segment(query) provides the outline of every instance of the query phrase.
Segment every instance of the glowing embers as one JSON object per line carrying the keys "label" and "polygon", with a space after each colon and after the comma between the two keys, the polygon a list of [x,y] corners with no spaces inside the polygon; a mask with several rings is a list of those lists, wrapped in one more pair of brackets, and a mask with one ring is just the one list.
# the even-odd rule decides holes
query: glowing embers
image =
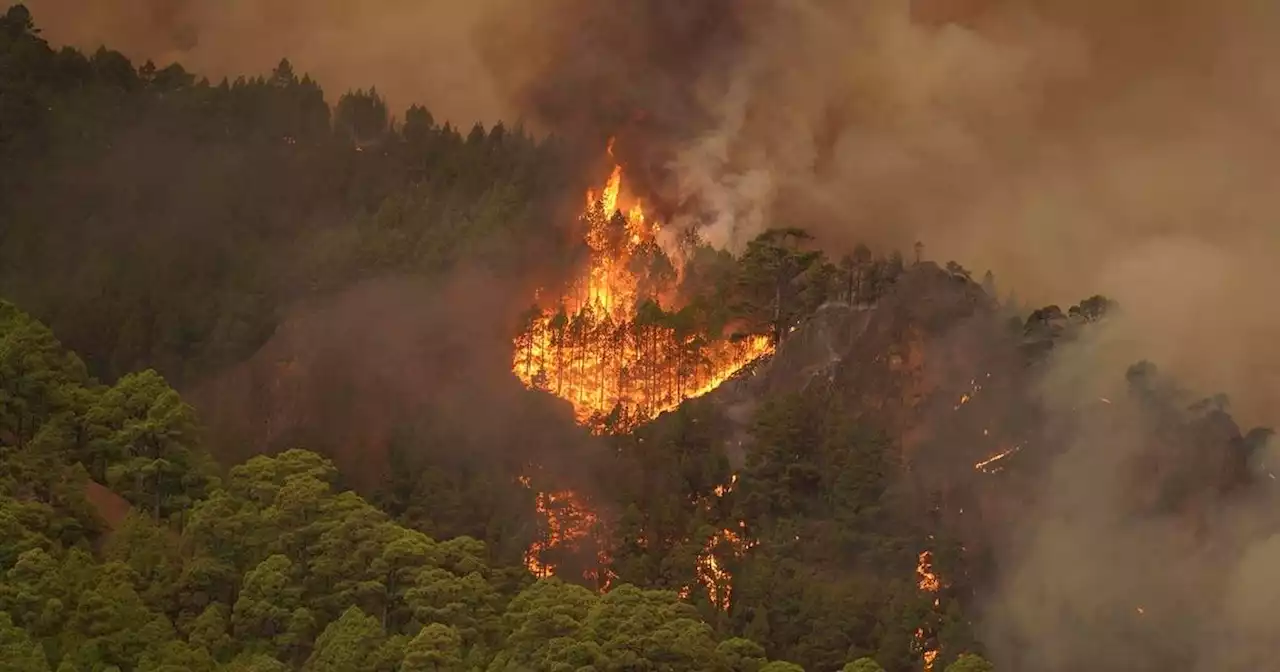
{"label": "glowing embers", "polygon": [[[977,379],[973,379],[969,381],[969,390],[962,394],[952,409],[957,411],[970,402],[983,388],[983,384]],[[985,379],[991,378],[991,374],[987,372]]]}
{"label": "glowing embers", "polygon": [[[720,558],[726,556],[740,558],[757,543],[730,529],[724,529],[715,534],[707,541],[698,557],[695,572],[698,583],[705,588],[709,600],[718,610],[727,611],[731,605],[733,586],[733,577]],[[688,587],[681,591],[682,597],[688,597],[691,592]]]}
{"label": "glowing embers", "polygon": [[1004,465],[1002,461],[1011,456],[1016,454],[1022,450],[1022,445],[1017,445],[1012,448],[1000,452],[975,464],[974,469],[988,473],[997,473],[1003,470]]}
{"label": "glowing embers", "polygon": [[[745,537],[745,521],[739,521],[738,526],[740,531],[726,528],[715,533],[707,540],[697,558],[695,566],[695,576],[698,584],[705,589],[709,600],[718,610],[727,611],[731,606],[733,587],[733,575],[723,560],[740,558],[758,543]],[[735,488],[739,477],[733,473],[729,483],[719,485],[714,488],[715,499],[721,499]],[[684,599],[688,599],[692,593],[692,586],[686,586],[680,590],[680,596]]]}
{"label": "glowing embers", "polygon": [[[536,492],[535,497],[535,509],[544,523],[543,534],[529,546],[524,555],[525,566],[536,578],[547,578],[556,574],[557,566],[549,555],[578,552],[584,544],[596,546],[596,565],[583,570],[583,578],[591,582],[603,591],[611,584],[613,577],[608,569],[610,559],[601,540],[600,524],[596,514],[577,493],[570,490],[562,490],[554,492]],[[525,488],[531,488],[530,480],[522,475],[518,480]]]}
{"label": "glowing embers", "polygon": [[[938,594],[942,587],[942,581],[933,569],[931,552],[926,550],[919,553],[916,571],[917,587],[920,592],[933,595],[933,608],[936,612],[940,606],[940,600]],[[915,645],[923,660],[925,672],[929,672],[933,667],[939,653],[937,646],[927,634],[922,626],[915,632]]]}
{"label": "glowing embers", "polygon": [[[933,570],[932,565],[932,555],[930,551],[924,551],[919,554],[916,572],[918,589],[922,592],[934,594],[938,593],[941,588],[941,582],[937,575]],[[935,607],[939,601],[935,599]]]}
{"label": "glowing embers", "polygon": [[662,309],[661,302],[671,303],[678,274],[658,240],[659,226],[647,219],[640,201],[623,205],[622,168],[616,166],[602,190],[587,193],[587,207],[580,219],[589,253],[589,264],[563,295],[554,301],[541,302],[530,314],[514,344],[512,370],[526,386],[547,391],[572,403],[579,422],[602,431],[624,432],[649,419],[716,388],[743,367],[773,350],[768,336],[754,336],[734,341],[709,338]]}

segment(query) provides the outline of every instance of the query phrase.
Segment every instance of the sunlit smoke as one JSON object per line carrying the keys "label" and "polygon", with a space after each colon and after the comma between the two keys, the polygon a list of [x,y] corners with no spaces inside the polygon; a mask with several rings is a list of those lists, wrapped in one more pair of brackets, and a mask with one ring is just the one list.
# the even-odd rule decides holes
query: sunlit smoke
{"label": "sunlit smoke", "polygon": [[678,300],[674,287],[678,274],[656,237],[661,227],[647,216],[639,199],[627,199],[623,189],[621,166],[615,166],[602,190],[587,192],[587,208],[581,219],[590,256],[588,266],[565,295],[538,308],[515,341],[512,369],[528,387],[545,390],[572,403],[579,421],[600,429],[608,421],[613,431],[627,431],[639,423],[715,389],[743,367],[773,350],[767,336],[751,336],[737,341],[711,340],[667,320],[659,311],[647,309]]}

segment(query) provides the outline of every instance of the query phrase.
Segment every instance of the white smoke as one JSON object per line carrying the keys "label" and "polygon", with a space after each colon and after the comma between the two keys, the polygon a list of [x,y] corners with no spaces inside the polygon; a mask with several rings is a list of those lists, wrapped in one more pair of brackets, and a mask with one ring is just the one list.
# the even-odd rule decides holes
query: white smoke
{"label": "white smoke", "polygon": [[749,104],[752,99],[750,69],[745,68],[737,73],[718,105],[713,103],[719,122],[713,131],[702,136],[677,154],[670,167],[676,176],[679,200],[695,199],[699,206],[698,213],[681,215],[672,223],[677,231],[696,230],[702,240],[716,249],[740,252],[744,244],[763,230],[772,210],[777,191],[777,180],[771,163],[758,152],[743,153],[738,147],[738,139],[743,129]]}

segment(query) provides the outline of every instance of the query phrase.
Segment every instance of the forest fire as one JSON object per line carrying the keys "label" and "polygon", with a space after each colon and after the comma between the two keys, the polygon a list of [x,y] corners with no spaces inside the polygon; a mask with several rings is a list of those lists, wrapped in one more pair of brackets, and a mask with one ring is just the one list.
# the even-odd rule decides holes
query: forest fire
{"label": "forest fire", "polygon": [[767,336],[753,336],[735,341],[709,338],[662,308],[660,301],[673,302],[679,273],[658,241],[659,226],[648,219],[638,199],[626,199],[622,187],[622,168],[616,165],[602,191],[588,191],[586,208],[581,217],[590,258],[588,266],[560,299],[534,308],[514,344],[513,371],[526,386],[550,392],[572,403],[578,422],[601,429],[610,417],[612,431],[624,431],[717,387],[743,367],[773,350]]}
{"label": "forest fire", "polygon": [[[615,165],[603,189],[586,193],[586,207],[580,218],[589,255],[589,265],[560,298],[543,303],[541,290],[534,295],[537,302],[514,345],[512,370],[527,387],[544,390],[572,403],[577,421],[598,431],[625,432],[684,401],[710,392],[744,367],[774,349],[769,336],[751,336],[734,341],[710,337],[662,308],[660,301],[674,303],[679,273],[658,241],[660,226],[647,218],[641,202],[623,192],[622,167]],[[536,494],[536,510],[548,523],[545,537],[531,545],[524,556],[527,568],[538,578],[552,576],[556,568],[545,556],[552,548],[574,548],[599,525],[596,516],[572,490]],[[726,544],[738,554],[750,546],[728,528],[709,540],[698,562],[697,574],[714,604],[728,606],[730,577],[713,552]],[[607,558],[602,551],[594,579],[602,588],[608,586]],[[726,486],[716,490],[722,497]]]}
{"label": "forest fire", "polygon": [[[733,577],[729,569],[725,567],[721,559],[726,552],[733,557],[738,558],[756,545],[755,541],[746,538],[743,534],[727,528],[716,533],[708,539],[698,557],[695,566],[695,578],[706,590],[709,601],[718,609],[726,612],[731,604],[733,585]],[[737,474],[732,474],[729,483],[716,486],[713,491],[716,498],[720,499],[733,490],[738,480]],[[685,587],[680,592],[681,597],[687,599],[692,591],[692,587]],[[739,521],[739,528],[745,528],[745,522]]]}
{"label": "forest fire", "polygon": [[919,554],[917,567],[916,571],[918,580],[917,584],[920,591],[927,593],[937,593],[941,587],[941,582],[937,575],[932,571],[932,554],[928,551],[924,551]]}
{"label": "forest fire", "polygon": [[[573,550],[598,530],[598,518],[574,491],[564,490],[550,493],[538,492],[535,498],[536,512],[546,521],[545,534],[529,546],[524,555],[525,566],[536,578],[546,578],[555,574],[556,568],[554,561],[545,557],[547,552],[553,550]],[[607,588],[611,580],[608,570],[609,559],[602,546],[597,550],[597,567],[584,571],[584,578],[593,582],[602,590]],[[519,482],[527,488],[531,487],[530,479],[521,476]]]}
{"label": "forest fire", "polygon": [[1001,470],[1004,465],[998,463],[1008,457],[1017,453],[1023,448],[1020,444],[1011,448],[1003,451],[989,458],[982,460],[974,465],[975,470],[982,471],[988,473],[995,473]]}
{"label": "forest fire", "polygon": [[[746,539],[738,533],[730,529],[723,529],[709,539],[698,557],[695,572],[698,582],[705,587],[710,602],[717,608],[726,612],[731,604],[733,586],[731,573],[724,566],[717,552],[726,548],[734,557],[738,557],[754,546],[755,542]],[[690,591],[686,590],[681,592],[686,598]]]}
{"label": "forest fire", "polygon": [[[957,411],[968,403],[983,389],[983,385],[976,379],[972,379],[969,383],[970,389],[961,396],[953,409]],[[989,373],[984,377],[988,379],[992,376]]]}
{"label": "forest fire", "polygon": [[[916,571],[918,589],[923,593],[934,595],[933,606],[935,610],[940,606],[940,598],[936,596],[942,586],[941,580],[933,570],[932,563],[932,553],[926,550],[919,553]],[[923,669],[928,672],[932,669],[939,652],[935,644],[930,644],[930,639],[923,627],[918,629],[915,634],[916,644],[922,655],[924,664]]]}

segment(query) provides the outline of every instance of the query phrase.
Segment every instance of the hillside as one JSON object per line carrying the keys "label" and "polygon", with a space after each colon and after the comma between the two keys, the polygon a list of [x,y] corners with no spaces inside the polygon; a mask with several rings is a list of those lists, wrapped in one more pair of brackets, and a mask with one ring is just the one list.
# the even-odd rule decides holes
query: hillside
{"label": "hillside", "polygon": [[62,349],[46,328],[7,304],[0,304],[0,368],[3,373],[3,514],[7,530],[0,551],[0,641],[6,665],[18,670],[388,670],[543,669],[557,660],[611,666],[638,658],[690,670],[768,669],[761,646],[743,639],[718,640],[693,608],[673,593],[619,586],[604,596],[554,580],[535,582],[521,567],[496,564],[484,543],[462,536],[438,541],[397,523],[350,491],[336,490],[337,471],[329,460],[300,449],[252,459],[219,477],[194,442],[192,411],[153,371],[130,375],[108,388],[85,376],[78,358]]}
{"label": "hillside", "polygon": [[[746,175],[715,174],[699,200],[670,187],[672,152],[715,115],[680,121],[693,102],[680,56],[716,50],[703,37],[737,41],[735,22],[698,23],[707,7],[654,17],[655,25],[686,17],[659,69],[671,99],[624,81],[595,81],[563,52],[536,68],[567,67],[522,85],[550,136],[503,124],[459,130],[418,104],[395,112],[374,87],[333,96],[285,59],[266,75],[211,82],[176,65],[136,64],[106,47],[90,53],[49,45],[23,5],[0,17],[0,549],[0,661],[21,672],[422,672],[429,671],[904,672],[1253,670],[1272,664],[1277,469],[1269,428],[1241,428],[1225,395],[1185,388],[1155,363],[1097,357],[1145,312],[1100,296],[1031,310],[988,272],[979,282],[961,265],[829,230],[838,213],[732,212],[751,224],[733,246],[719,226],[757,184]],[[941,23],[993,3],[915,3]],[[585,48],[619,58],[645,46],[644,35]],[[600,94],[564,98],[579,74]],[[674,5],[637,3],[633,19]]]}

